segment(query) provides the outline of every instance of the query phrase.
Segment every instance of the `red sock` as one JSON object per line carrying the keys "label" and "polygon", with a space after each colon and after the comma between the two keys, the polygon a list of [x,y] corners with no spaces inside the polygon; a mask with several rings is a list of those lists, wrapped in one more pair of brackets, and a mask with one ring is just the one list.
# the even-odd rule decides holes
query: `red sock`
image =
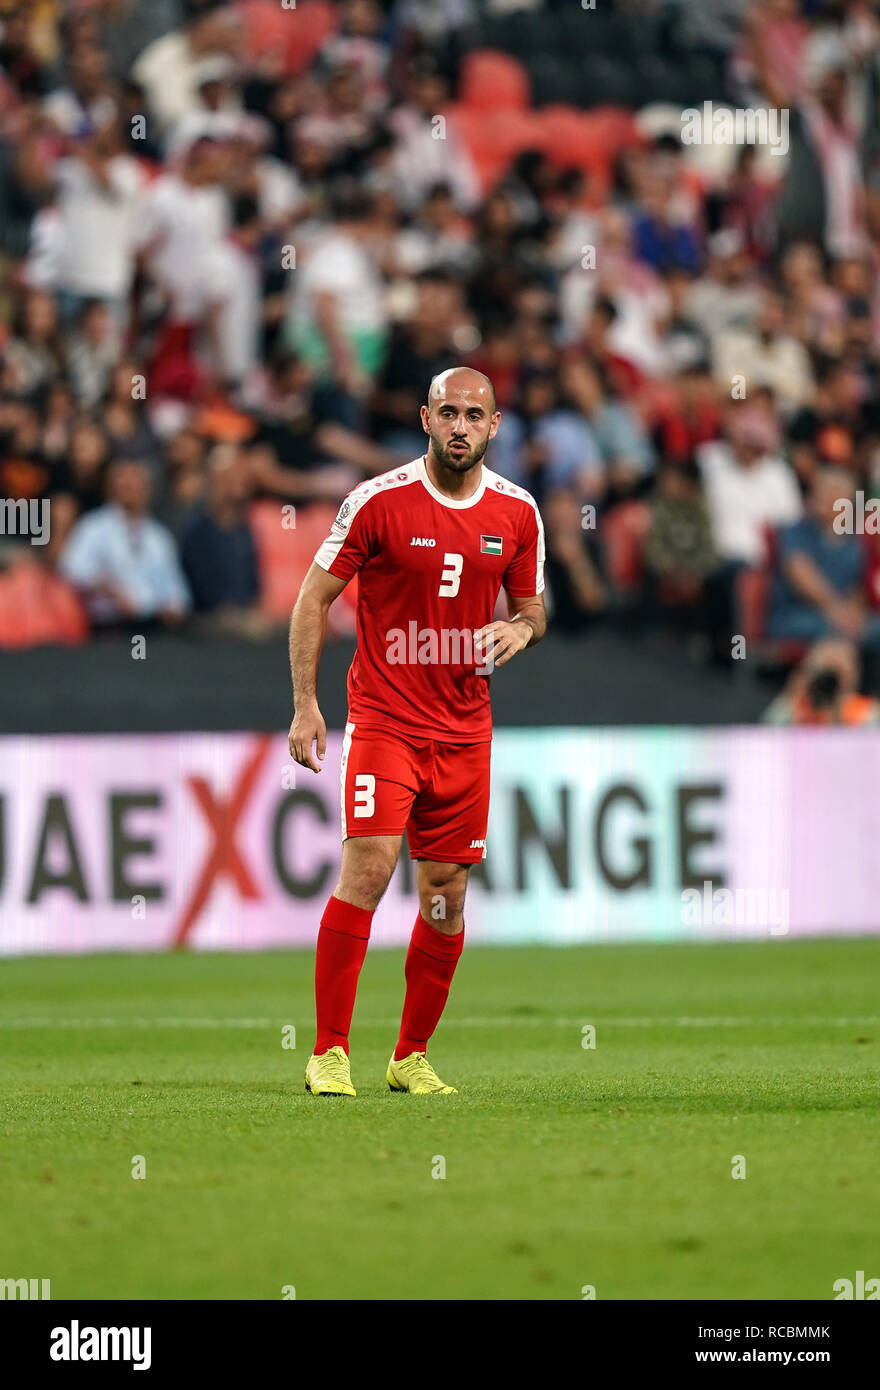
{"label": "red sock", "polygon": [[331,895],[322,917],[317,942],[315,976],[317,1035],[314,1052],[317,1056],[338,1045],[348,1054],[349,1049],[348,1038],[359,976],[369,941],[373,912],[349,904]]}
{"label": "red sock", "polygon": [[405,963],[406,990],[399,1038],[394,1055],[396,1061],[416,1051],[424,1052],[441,1016],[447,1000],[454,972],[463,948],[464,928],[456,935],[443,934],[427,923],[419,914],[415,923]]}

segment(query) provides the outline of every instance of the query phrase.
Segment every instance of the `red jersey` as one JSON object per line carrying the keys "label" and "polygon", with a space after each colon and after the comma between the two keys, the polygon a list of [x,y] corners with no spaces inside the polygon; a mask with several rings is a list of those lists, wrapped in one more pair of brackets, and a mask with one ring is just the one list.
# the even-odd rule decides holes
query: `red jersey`
{"label": "red jersey", "polygon": [[409,738],[464,744],[490,741],[492,733],[488,674],[472,640],[474,632],[491,622],[501,586],[516,597],[535,597],[543,592],[544,539],[541,518],[532,496],[482,465],[480,484],[472,496],[460,501],[447,497],[431,484],[424,457],[360,485],[347,496],[315,560],[322,568],[346,582],[358,573],[357,650],[348,675],[349,720],[358,728],[392,729]]}

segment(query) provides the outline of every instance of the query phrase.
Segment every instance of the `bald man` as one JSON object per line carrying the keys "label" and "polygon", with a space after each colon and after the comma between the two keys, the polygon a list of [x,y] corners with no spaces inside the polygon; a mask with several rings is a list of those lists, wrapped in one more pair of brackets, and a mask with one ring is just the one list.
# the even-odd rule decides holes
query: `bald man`
{"label": "bald man", "polygon": [[[463,912],[469,867],[486,857],[492,727],[488,674],[540,640],[546,629],[543,595],[544,538],[540,515],[531,495],[486,468],[482,459],[501,422],[490,379],[470,368],[453,368],[434,378],[420,416],[428,442],[424,456],[358,486],[347,496],[303,583],[291,622],[290,647],[295,713],[288,740],[295,761],[319,774],[326,749],[326,727],[316,699],[318,664],[329,607],[356,574],[358,648],[348,675],[348,715],[341,759],[343,848],[340,878],[321,919],[316,956],[317,1039],[305,1075],[310,1094],[355,1096],[349,1062],[349,1028],[374,914],[397,864],[404,829],[417,870],[419,909],[406,958],[404,1002],[400,1033],[385,1076],[390,1089],[414,1094],[453,1093],[426,1059],[427,1045],[441,1017],[464,940]],[[492,621],[501,588],[505,590],[508,620]]]}

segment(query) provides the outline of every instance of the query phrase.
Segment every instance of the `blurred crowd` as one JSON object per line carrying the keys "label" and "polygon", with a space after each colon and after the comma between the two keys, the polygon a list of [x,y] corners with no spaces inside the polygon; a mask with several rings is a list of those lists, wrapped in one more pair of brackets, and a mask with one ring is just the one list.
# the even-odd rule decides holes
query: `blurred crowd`
{"label": "blurred crowd", "polygon": [[[461,101],[470,27],[482,11],[532,10],[554,25],[560,10],[531,1],[240,0],[0,0],[0,518],[0,645],[82,640],[100,630],[186,623],[258,637],[281,625],[324,525],[350,487],[424,451],[418,412],[433,373],[466,362],[492,377],[504,417],[488,463],[536,495],[546,524],[551,623],[573,635],[605,622],[635,633],[673,632],[695,657],[730,663],[738,638],[792,666],[819,640],[867,653],[880,646],[880,539],[840,528],[841,501],[880,492],[880,107],[880,29],[875,4],[732,0],[723,5],[636,3],[616,7],[674,22],[680,51],[724,74],[717,101],[787,112],[788,154],[748,144],[708,152],[682,142],[681,104],[618,112],[606,168],[523,140],[499,169],[481,158],[481,121]],[[50,502],[48,543],[27,545],[25,519]],[[477,91],[486,112],[493,102],[491,65]]]}

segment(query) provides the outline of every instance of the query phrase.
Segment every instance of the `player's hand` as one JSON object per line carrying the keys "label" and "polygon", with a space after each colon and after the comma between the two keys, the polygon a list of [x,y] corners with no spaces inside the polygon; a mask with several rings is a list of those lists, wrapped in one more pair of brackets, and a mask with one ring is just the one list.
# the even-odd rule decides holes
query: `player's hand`
{"label": "player's hand", "polygon": [[492,667],[504,664],[514,655],[526,647],[532,635],[532,628],[526,622],[497,620],[489,624],[475,633],[476,656],[482,655],[482,664]]}
{"label": "player's hand", "polygon": [[297,709],[291,725],[289,735],[289,750],[294,761],[316,773],[322,771],[319,763],[313,760],[312,745],[315,740],[317,760],[323,760],[326,752],[326,725],[315,700]]}

